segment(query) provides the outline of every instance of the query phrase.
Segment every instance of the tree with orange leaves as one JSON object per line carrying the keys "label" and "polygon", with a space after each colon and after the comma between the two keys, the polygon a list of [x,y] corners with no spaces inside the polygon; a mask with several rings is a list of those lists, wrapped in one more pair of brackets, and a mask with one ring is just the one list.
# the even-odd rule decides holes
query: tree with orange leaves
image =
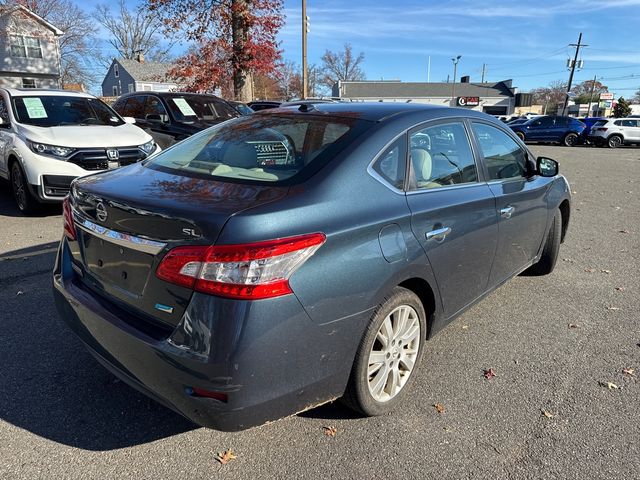
{"label": "tree with orange leaves", "polygon": [[284,23],[283,0],[148,0],[150,9],[155,12],[162,18],[167,29],[172,32],[180,31],[185,39],[196,42],[185,55],[179,59],[171,74],[186,83],[188,89],[196,91],[210,91],[217,87],[225,88],[232,85],[234,97],[240,100],[249,102],[252,98],[251,74],[255,73],[268,74],[273,72],[280,57],[276,35]]}

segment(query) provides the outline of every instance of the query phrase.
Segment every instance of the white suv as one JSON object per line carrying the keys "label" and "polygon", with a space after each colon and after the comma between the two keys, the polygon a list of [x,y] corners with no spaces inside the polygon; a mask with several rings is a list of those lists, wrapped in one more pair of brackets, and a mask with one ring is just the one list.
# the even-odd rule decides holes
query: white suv
{"label": "white suv", "polygon": [[40,202],[61,202],[68,192],[72,180],[80,176],[137,162],[160,150],[149,134],[132,124],[135,120],[121,117],[107,105],[92,95],[70,91],[2,88],[0,92],[0,176],[9,179],[18,208],[25,214],[37,209]]}
{"label": "white suv", "polygon": [[612,148],[616,148],[625,144],[640,144],[640,119],[632,118],[614,118],[596,121],[592,126],[588,136],[588,140],[597,145],[607,145]]}

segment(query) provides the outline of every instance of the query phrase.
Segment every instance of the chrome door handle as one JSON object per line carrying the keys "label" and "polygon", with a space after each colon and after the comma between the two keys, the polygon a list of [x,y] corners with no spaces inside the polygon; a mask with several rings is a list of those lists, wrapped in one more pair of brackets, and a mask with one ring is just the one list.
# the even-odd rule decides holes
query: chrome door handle
{"label": "chrome door handle", "polygon": [[433,239],[438,242],[444,241],[447,235],[452,231],[451,227],[443,227],[438,229],[430,231],[426,233],[426,239],[429,240]]}
{"label": "chrome door handle", "polygon": [[505,218],[510,219],[515,209],[514,207],[510,206],[508,207],[502,208],[500,211],[500,215]]}

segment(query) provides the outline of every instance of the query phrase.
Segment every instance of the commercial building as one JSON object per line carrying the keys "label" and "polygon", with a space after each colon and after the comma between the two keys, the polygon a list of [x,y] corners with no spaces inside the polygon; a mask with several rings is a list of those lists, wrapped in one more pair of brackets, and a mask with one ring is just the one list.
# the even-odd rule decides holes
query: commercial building
{"label": "commercial building", "polygon": [[495,115],[511,115],[516,107],[531,105],[531,96],[527,94],[518,94],[512,84],[512,80],[479,83],[471,82],[469,77],[462,77],[461,82],[452,83],[442,82],[435,83],[419,82],[403,82],[399,80],[361,81],[338,81],[333,87],[332,96],[357,101],[409,102],[469,108]]}

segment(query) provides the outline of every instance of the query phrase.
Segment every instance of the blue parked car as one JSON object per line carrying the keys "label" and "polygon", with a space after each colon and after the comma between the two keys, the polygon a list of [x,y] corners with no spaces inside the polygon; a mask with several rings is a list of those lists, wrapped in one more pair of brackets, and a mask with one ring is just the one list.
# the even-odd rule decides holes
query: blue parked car
{"label": "blue parked car", "polygon": [[578,120],[585,124],[585,129],[582,131],[580,140],[584,144],[591,143],[588,137],[594,124],[601,120],[610,120],[606,117],[585,117]]}
{"label": "blue parked car", "polygon": [[522,141],[531,142],[552,142],[567,146],[575,146],[579,141],[582,133],[585,128],[585,124],[572,117],[548,115],[534,118],[522,124],[510,126],[510,127]]}
{"label": "blue parked car", "polygon": [[223,430],[244,429],[342,397],[346,404],[368,416],[393,411],[414,380],[429,338],[486,295],[523,270],[543,275],[553,271],[570,218],[570,189],[555,160],[536,158],[501,121],[477,111],[400,103],[328,103],[276,109],[230,120],[201,132],[138,164],[75,180],[64,204],[64,233],[53,274],[54,296],[59,314],[101,363],[124,381],[200,425]]}

